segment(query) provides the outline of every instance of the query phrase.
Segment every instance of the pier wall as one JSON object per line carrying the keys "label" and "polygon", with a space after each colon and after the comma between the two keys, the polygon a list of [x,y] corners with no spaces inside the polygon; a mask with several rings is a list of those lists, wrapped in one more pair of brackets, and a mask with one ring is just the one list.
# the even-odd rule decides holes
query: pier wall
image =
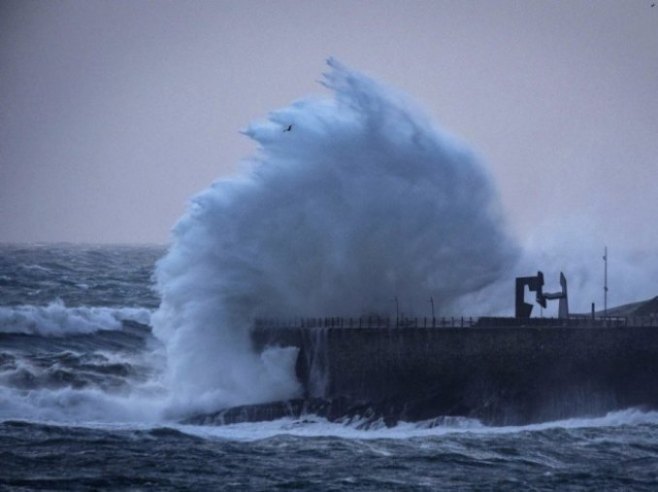
{"label": "pier wall", "polygon": [[300,348],[296,372],[305,389],[306,397],[349,402],[345,405],[371,405],[388,407],[403,420],[419,420],[444,415],[472,416],[498,424],[517,424],[583,416],[601,415],[613,410],[634,407],[658,408],[658,328],[650,326],[546,326],[536,323],[532,326],[495,326],[491,323],[465,327],[435,328],[382,326],[378,327],[256,326],[252,334],[255,350],[261,350],[267,346],[294,346]]}

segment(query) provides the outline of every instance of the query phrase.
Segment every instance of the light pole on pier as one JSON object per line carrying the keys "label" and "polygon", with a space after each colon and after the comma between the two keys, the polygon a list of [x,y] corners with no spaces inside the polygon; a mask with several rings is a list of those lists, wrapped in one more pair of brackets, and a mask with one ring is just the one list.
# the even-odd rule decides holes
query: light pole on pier
{"label": "light pole on pier", "polygon": [[434,321],[435,317],[435,311],[434,300],[432,296],[429,301],[430,301],[431,305],[432,318]]}

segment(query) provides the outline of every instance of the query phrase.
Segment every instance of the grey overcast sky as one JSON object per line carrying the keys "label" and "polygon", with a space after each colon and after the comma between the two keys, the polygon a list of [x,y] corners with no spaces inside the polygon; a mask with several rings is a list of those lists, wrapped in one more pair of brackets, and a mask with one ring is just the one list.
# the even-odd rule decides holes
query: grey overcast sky
{"label": "grey overcast sky", "polygon": [[563,221],[586,229],[618,246],[655,249],[658,239],[658,11],[648,0],[454,1],[64,1],[0,0],[0,242],[49,241],[90,242],[167,242],[169,230],[184,210],[187,199],[219,177],[237,172],[240,160],[254,152],[254,146],[238,132],[251,121],[308,94],[324,93],[318,82],[328,55],[404,90],[420,102],[441,126],[469,141],[486,160],[497,182],[511,227],[522,240],[543,227],[550,231]]}

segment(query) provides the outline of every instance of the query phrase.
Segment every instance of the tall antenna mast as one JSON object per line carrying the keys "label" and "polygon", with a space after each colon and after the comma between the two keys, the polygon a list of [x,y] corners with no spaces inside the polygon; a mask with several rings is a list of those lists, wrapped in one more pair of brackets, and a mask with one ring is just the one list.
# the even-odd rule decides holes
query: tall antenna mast
{"label": "tall antenna mast", "polygon": [[604,248],[604,254],[603,258],[604,262],[604,317],[607,317],[607,304],[608,284],[607,280],[608,264],[608,260],[607,245]]}

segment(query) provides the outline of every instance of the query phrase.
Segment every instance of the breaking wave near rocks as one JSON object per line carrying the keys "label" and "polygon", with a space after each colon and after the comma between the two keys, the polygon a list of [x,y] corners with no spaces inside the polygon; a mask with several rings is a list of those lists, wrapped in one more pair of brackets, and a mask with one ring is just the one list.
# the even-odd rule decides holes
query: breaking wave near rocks
{"label": "breaking wave near rocks", "polygon": [[403,311],[422,309],[433,295],[438,313],[449,313],[462,297],[490,285],[516,261],[518,249],[506,230],[492,178],[475,154],[462,142],[444,132],[405,95],[331,59],[322,84],[332,92],[331,97],[308,97],[270,114],[265,121],[254,123],[243,132],[259,145],[257,155],[246,162],[241,175],[218,181],[195,197],[173,231],[173,244],[155,271],[162,304],[153,317],[154,332],[166,345],[168,365],[167,379],[173,412],[205,411],[228,406],[294,398],[300,390],[294,376],[296,348],[269,349],[259,356],[251,350],[249,331],[255,317],[383,314],[395,313],[395,298],[401,296]]}

